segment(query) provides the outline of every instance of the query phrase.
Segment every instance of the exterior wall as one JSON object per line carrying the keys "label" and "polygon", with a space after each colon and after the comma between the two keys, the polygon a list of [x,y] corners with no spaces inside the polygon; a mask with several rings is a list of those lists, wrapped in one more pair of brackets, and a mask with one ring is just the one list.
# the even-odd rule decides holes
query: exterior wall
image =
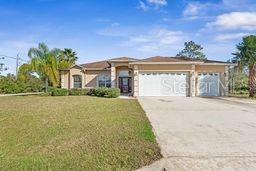
{"label": "exterior wall", "polygon": [[133,81],[134,85],[133,86],[133,94],[135,97],[139,95],[138,92],[139,94],[139,80],[138,76],[139,78],[139,73],[138,66],[136,65],[134,65],[133,70]]}
{"label": "exterior wall", "polygon": [[104,70],[100,71],[98,70],[95,70],[91,71],[85,71],[85,87],[89,87],[89,88],[93,87],[97,87],[98,85],[98,76],[101,75],[109,75],[109,76],[111,75],[111,71],[109,70]]}
{"label": "exterior wall", "polygon": [[62,71],[60,72],[61,76],[60,74],[61,80],[61,88],[64,88],[69,89],[69,71]]}
{"label": "exterior wall", "polygon": [[115,62],[115,67],[126,67],[124,66],[128,67],[129,66],[129,62]]}
{"label": "exterior wall", "polygon": [[77,67],[73,67],[75,68],[71,68],[69,72],[70,72],[69,79],[70,86],[69,87],[70,89],[74,88],[74,81],[73,76],[76,75],[81,75],[82,77],[82,88],[86,87],[85,86],[85,74],[84,72],[81,68]]}
{"label": "exterior wall", "polygon": [[138,65],[138,70],[151,71],[190,71],[191,69],[191,65],[183,65],[179,64],[177,65],[170,64],[172,65],[157,65],[151,64],[149,65]]}
{"label": "exterior wall", "polygon": [[111,87],[114,88],[116,87],[116,70],[115,63],[111,63]]}
{"label": "exterior wall", "polygon": [[190,96],[192,97],[196,96],[196,80],[197,74],[195,70],[195,65],[191,65],[190,80]]}
{"label": "exterior wall", "polygon": [[217,72],[221,73],[222,71],[224,74],[225,70],[225,66],[223,65],[196,65],[195,70],[198,72]]}
{"label": "exterior wall", "polygon": [[109,75],[110,77],[110,70],[90,70],[84,71],[80,68],[78,67],[74,67],[69,70],[65,71],[61,71],[61,87],[64,88],[68,89],[72,89],[74,84],[73,81],[73,76],[76,75],[81,75],[82,77],[82,88],[86,88],[97,87],[98,85],[98,76],[103,74],[105,75]]}

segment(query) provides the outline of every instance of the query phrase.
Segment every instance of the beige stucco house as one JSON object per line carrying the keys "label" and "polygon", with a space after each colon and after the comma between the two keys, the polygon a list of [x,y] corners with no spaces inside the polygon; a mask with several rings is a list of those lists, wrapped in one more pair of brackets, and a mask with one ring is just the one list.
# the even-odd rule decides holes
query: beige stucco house
{"label": "beige stucco house", "polygon": [[78,65],[74,65],[73,67],[67,69],[61,70],[61,87],[69,89],[76,88],[108,87],[116,87],[120,89],[121,93],[134,96],[226,96],[228,93],[228,72],[229,66],[233,65],[233,64],[225,62],[209,60],[194,60],[183,57],[163,57],[158,56],[144,59],[137,59],[126,57],[115,58],[108,60]]}

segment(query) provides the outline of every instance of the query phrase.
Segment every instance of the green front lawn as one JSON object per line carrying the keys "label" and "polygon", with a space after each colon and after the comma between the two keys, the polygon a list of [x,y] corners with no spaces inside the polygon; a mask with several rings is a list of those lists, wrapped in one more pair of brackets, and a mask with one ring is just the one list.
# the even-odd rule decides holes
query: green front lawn
{"label": "green front lawn", "polygon": [[256,97],[249,97],[249,93],[247,94],[241,94],[229,93],[229,97],[233,97],[242,98],[252,99],[256,99]]}
{"label": "green front lawn", "polygon": [[0,170],[86,170],[101,170],[122,169],[129,170],[138,168],[142,166],[147,165],[161,158],[161,154],[150,125],[142,109],[136,100],[112,99],[82,96],[48,97],[32,96],[27,97],[0,97]]}

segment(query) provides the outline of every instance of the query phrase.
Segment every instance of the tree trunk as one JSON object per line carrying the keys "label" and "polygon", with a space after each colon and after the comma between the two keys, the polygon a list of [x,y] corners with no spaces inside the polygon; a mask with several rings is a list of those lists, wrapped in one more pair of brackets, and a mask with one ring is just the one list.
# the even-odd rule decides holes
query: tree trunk
{"label": "tree trunk", "polygon": [[250,66],[249,71],[249,95],[250,97],[254,97],[256,93],[256,64],[253,64],[253,66]]}
{"label": "tree trunk", "polygon": [[45,80],[45,91],[47,94],[48,90],[48,77],[46,77]]}

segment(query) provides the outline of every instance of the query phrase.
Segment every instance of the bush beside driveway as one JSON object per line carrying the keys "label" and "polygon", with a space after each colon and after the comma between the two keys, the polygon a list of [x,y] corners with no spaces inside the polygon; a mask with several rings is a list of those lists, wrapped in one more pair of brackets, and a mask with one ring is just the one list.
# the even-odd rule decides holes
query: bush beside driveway
{"label": "bush beside driveway", "polygon": [[86,170],[105,170],[122,169],[129,170],[138,168],[151,163],[161,158],[160,151],[148,120],[140,106],[136,100],[112,99],[82,96],[47,97],[29,96],[24,97],[0,97],[0,170]]}

